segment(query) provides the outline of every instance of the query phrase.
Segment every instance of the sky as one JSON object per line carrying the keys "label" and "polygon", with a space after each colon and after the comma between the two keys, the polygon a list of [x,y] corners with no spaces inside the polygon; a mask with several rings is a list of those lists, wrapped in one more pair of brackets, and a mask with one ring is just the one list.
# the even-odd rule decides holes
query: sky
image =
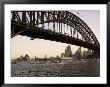
{"label": "sky", "polygon": [[[27,54],[31,57],[29,58],[34,58],[35,56],[37,57],[44,58],[46,54],[48,58],[49,57],[54,57],[58,55],[59,56],[61,56],[61,53],[64,53],[65,49],[68,45],[71,45],[72,53],[76,53],[75,52],[78,48],[80,46],[77,46],[69,44],[53,41],[41,39],[37,39],[39,38],[32,40],[30,40],[30,37],[17,35],[18,36],[16,36],[12,38],[11,39],[11,58],[14,59],[12,58],[17,58],[21,56],[21,55],[25,56]],[[99,42],[100,44],[100,11],[98,10],[77,10],[71,11],[69,11],[81,18],[90,28],[95,35]],[[82,48],[82,51],[87,49]],[[78,12],[79,14],[76,13]]]}

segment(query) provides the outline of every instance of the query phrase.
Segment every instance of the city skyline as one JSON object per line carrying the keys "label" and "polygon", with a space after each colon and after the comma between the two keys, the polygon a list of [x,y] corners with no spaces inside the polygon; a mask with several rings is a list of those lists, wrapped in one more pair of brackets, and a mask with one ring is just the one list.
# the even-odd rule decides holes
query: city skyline
{"label": "city skyline", "polygon": [[[50,57],[48,57],[48,55],[44,55],[44,57],[42,57],[42,58],[51,58],[52,57],[52,58],[56,58],[59,57],[59,58],[63,58],[63,57],[71,57],[71,58],[74,58],[73,56],[75,55],[82,55],[82,56],[85,55],[85,52],[91,52],[92,53],[92,51],[85,48],[83,48],[79,46],[78,49],[73,54],[71,46],[70,44],[64,49],[64,52],[61,53],[60,55],[56,55],[56,56],[50,56]],[[25,56],[28,56],[30,59],[33,59],[33,58],[41,58],[41,57],[39,57],[35,55],[35,56],[32,58],[29,56],[29,54],[22,55],[22,54],[18,58],[25,57]],[[82,51],[82,49],[84,50]],[[87,56],[88,54],[86,54]],[[17,59],[17,58],[14,58]],[[79,53],[81,53],[79,54]],[[78,54],[77,53],[78,53]]]}
{"label": "city skyline", "polygon": [[[65,51],[64,50],[69,44],[59,42],[47,40],[40,39],[30,40],[30,38],[29,37],[17,35],[17,36],[11,39],[11,58],[16,58],[20,56],[22,53],[22,55],[29,54],[30,57],[38,56],[39,57],[45,57],[43,56],[48,55],[50,58],[50,56],[54,56],[54,57],[58,55],[60,56],[61,53]],[[90,11],[85,11],[81,10],[83,11],[69,11],[71,12],[78,16],[79,17],[88,25],[95,35],[99,42],[100,44],[100,11],[96,10]],[[73,53],[77,50],[79,46],[71,45],[72,51]],[[78,12],[79,14],[76,13]]]}
{"label": "city skyline", "polygon": [[[35,56],[40,58],[44,58],[46,54],[48,58],[51,57],[61,56],[61,53],[64,53],[67,46],[70,45],[71,46],[72,54],[73,54],[78,50],[79,46],[75,46],[75,47],[74,49],[74,45],[64,43],[53,41],[48,40],[40,39],[35,39],[36,40],[39,42],[39,40],[40,40],[41,43],[42,41],[41,45],[39,45],[38,49],[40,49],[35,52],[34,50],[35,53],[34,52],[32,57],[30,54],[30,53],[32,50],[33,48],[35,51],[36,49],[34,49],[34,45],[33,47],[32,45],[32,49],[29,48],[24,44],[21,44],[25,47],[20,50],[19,48],[17,49],[20,54],[18,55],[14,55],[17,56],[11,59],[14,59],[19,58],[21,55],[24,56],[27,54],[32,58],[36,57]],[[50,49],[49,53],[48,50],[44,48],[47,46],[47,47],[51,46],[50,47],[49,51]],[[86,48],[81,47],[82,51],[87,50]],[[27,37],[23,38],[25,37],[22,38],[26,40],[27,39],[27,42],[29,38],[30,40],[29,36],[28,39]],[[56,54],[53,54],[54,50],[52,49],[56,49]],[[44,42],[44,40],[46,43],[48,43],[48,45],[46,44],[45,46],[43,42]],[[19,44],[19,40],[21,39],[16,40],[18,41],[18,45]],[[33,40],[30,41],[32,41],[30,44],[34,43],[33,42]],[[58,47],[59,48],[56,48],[56,44]],[[29,49],[27,51],[26,47],[27,48]],[[26,49],[26,50],[25,52],[24,49]],[[37,53],[41,52],[40,53],[40,54]]]}

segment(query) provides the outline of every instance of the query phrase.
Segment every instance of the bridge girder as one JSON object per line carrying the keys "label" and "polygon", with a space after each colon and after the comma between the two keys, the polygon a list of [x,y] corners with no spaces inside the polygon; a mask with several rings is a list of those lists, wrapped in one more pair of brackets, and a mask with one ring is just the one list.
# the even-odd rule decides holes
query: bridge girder
{"label": "bridge girder", "polygon": [[[28,31],[26,30],[30,31],[27,29],[26,29],[22,29],[15,34],[14,34],[13,30],[15,31],[17,30],[13,29],[14,27],[20,25],[21,23],[21,25],[26,27],[24,28],[27,28],[28,24],[30,26],[38,27],[39,29],[38,25],[42,24],[43,27],[45,23],[49,23],[48,24],[52,22],[53,24],[53,31],[55,31],[55,22],[59,24],[60,28],[62,23],[67,25],[68,26],[72,27],[73,29],[80,33],[87,43],[91,44],[99,48],[100,46],[100,45],[97,39],[94,34],[84,21],[82,20],[77,16],[70,12],[66,11],[12,11],[12,18],[11,22],[13,26],[14,25],[12,29],[11,27],[12,34],[12,37],[17,35],[20,34],[22,35],[22,33]],[[32,31],[34,30],[30,29]],[[13,24],[14,22],[15,24]],[[17,23],[18,25],[16,25]]]}

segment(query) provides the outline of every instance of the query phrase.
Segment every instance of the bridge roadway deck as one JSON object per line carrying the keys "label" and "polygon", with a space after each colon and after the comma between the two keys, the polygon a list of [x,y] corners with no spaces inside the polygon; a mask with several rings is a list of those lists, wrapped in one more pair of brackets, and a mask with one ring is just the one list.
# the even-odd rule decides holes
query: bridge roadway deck
{"label": "bridge roadway deck", "polygon": [[[43,29],[35,26],[31,26],[26,24],[14,22],[11,22],[11,31],[13,31],[12,29],[14,28],[14,33],[16,36],[17,32],[18,34],[23,36],[27,36],[33,38],[37,38],[49,40],[54,41],[65,43],[75,45],[80,46],[93,50],[100,50],[100,47],[93,45],[95,44],[88,43],[79,39],[78,39],[74,37],[69,36],[59,33],[55,32],[51,30]],[[18,32],[20,32],[20,31],[24,31],[19,34]],[[14,37],[13,34],[12,37]]]}

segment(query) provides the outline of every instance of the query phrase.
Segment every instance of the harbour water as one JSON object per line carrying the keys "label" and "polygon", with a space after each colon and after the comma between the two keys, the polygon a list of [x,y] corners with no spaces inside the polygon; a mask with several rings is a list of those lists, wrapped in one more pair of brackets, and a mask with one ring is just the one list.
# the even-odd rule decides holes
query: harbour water
{"label": "harbour water", "polygon": [[27,62],[23,62],[15,64],[11,64],[11,76],[14,77],[99,77],[100,75],[100,60],[88,60],[84,61],[86,60],[78,61],[68,61],[66,60],[65,62],[63,61],[64,62],[54,63],[47,62],[43,63],[33,63],[31,64]]}

